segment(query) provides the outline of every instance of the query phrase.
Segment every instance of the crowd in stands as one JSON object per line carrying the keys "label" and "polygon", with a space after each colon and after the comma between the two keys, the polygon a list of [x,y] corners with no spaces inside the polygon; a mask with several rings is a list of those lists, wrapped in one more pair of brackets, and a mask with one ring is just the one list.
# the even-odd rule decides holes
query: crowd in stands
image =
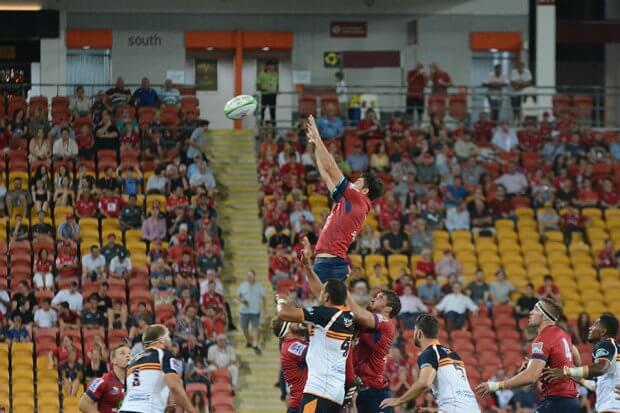
{"label": "crowd in stands", "polygon": [[[526,344],[534,338],[527,330],[527,315],[541,296],[550,296],[563,304],[566,317],[559,324],[570,332],[586,364],[591,347],[585,340],[590,321],[605,311],[619,311],[615,290],[619,286],[620,230],[620,132],[592,129],[571,112],[570,108],[558,109],[553,118],[547,113],[540,119],[525,119],[523,127],[514,128],[504,121],[493,123],[486,112],[467,124],[462,117],[447,122],[446,111],[431,112],[428,127],[412,127],[402,113],[381,113],[381,121],[370,108],[355,128],[346,128],[338,111],[338,100],[322,98],[322,113],[316,121],[321,134],[344,174],[352,181],[368,168],[381,176],[388,189],[383,197],[375,201],[369,218],[350,250],[350,292],[362,306],[381,288],[391,287],[401,296],[402,310],[398,317],[401,328],[388,362],[390,386],[397,396],[405,392],[416,376],[415,360],[419,351],[411,342],[413,322],[418,314],[429,311],[442,316],[442,343],[450,346],[464,358],[471,385],[495,376],[496,381],[515,372],[527,351]],[[258,171],[261,189],[259,201],[264,223],[264,238],[270,250],[269,275],[275,290],[292,294],[307,306],[316,302],[307,286],[298,261],[302,238],[307,236],[314,245],[329,212],[329,194],[318,173],[313,151],[306,139],[303,113],[296,128],[283,132],[267,124],[261,129],[258,140]],[[486,412],[524,412],[535,405],[532,388],[523,391],[498,393],[498,397],[481,400]],[[418,407],[432,405],[432,396],[416,401]],[[591,411],[586,391],[582,389],[584,411]]]}
{"label": "crowd in stands", "polygon": [[[129,344],[133,355],[142,350],[141,335],[147,325],[156,322],[168,324],[173,334],[174,354],[184,362],[184,377],[195,403],[204,407],[219,402],[219,411],[232,411],[232,395],[237,373],[235,352],[226,339],[226,329],[234,329],[221,278],[223,242],[217,220],[218,187],[211,166],[214,159],[205,146],[209,122],[198,118],[198,102],[195,96],[182,96],[169,80],[159,94],[145,78],[133,94],[119,77],[114,87],[91,98],[84,95],[84,87],[78,86],[73,97],[53,97],[50,108],[46,97],[33,97],[28,101],[16,95],[0,100],[0,331],[0,341],[12,344],[34,342],[31,358],[38,378],[48,370],[56,372],[67,410],[90,381],[108,370],[108,352],[123,342]],[[9,389],[0,392],[0,404],[8,408]],[[219,397],[210,399],[212,386]],[[13,403],[19,402],[13,388]],[[19,374],[14,367],[11,378]],[[48,393],[54,396],[52,384]]]}

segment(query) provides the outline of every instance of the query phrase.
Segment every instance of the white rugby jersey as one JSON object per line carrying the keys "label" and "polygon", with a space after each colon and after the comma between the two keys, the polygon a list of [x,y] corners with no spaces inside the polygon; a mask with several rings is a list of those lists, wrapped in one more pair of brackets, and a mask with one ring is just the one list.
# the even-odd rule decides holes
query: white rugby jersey
{"label": "white rugby jersey", "polygon": [[163,413],[166,407],[170,391],[165,382],[164,376],[169,373],[181,374],[182,370],[182,363],[174,358],[171,352],[163,349],[147,348],[142,352],[133,357],[127,368],[126,387],[126,394],[119,412],[154,413]]}
{"label": "white rugby jersey", "polygon": [[353,315],[347,307],[336,307],[316,306],[303,309],[304,321],[312,324],[315,328],[310,337],[306,358],[308,369],[308,377],[303,392],[329,400],[342,405],[345,395],[346,359],[351,347],[351,343],[356,327]]}
{"label": "white rugby jersey", "polygon": [[437,400],[440,413],[481,413],[474,394],[468,380],[464,364],[459,355],[438,343],[429,346],[423,351],[419,355],[417,362],[420,369],[430,366],[436,370],[436,376],[431,388],[434,395]]}
{"label": "white rugby jersey", "polygon": [[606,359],[611,363],[604,374],[596,378],[596,411],[600,412],[615,411],[620,411],[620,400],[617,400],[614,391],[615,387],[620,384],[620,359],[618,343],[613,339],[606,339],[600,341],[593,347],[592,358],[595,362],[598,359]]}

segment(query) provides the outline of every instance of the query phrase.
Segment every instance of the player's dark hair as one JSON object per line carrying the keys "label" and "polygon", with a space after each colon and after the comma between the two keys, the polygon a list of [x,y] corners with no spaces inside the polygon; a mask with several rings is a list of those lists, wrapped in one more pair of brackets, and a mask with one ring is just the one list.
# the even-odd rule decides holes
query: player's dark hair
{"label": "player's dark hair", "polygon": [[415,328],[421,330],[424,335],[427,339],[434,339],[438,338],[439,334],[439,322],[435,317],[430,314],[421,314],[416,320],[415,324]]}
{"label": "player's dark hair", "polygon": [[548,296],[541,297],[540,302],[542,302],[546,311],[557,320],[561,317],[563,313],[561,305],[557,302],[551,297],[547,295]]}
{"label": "player's dark hair", "polygon": [[606,331],[606,336],[613,338],[617,338],[619,328],[619,324],[618,319],[614,316],[610,314],[604,314],[600,316],[599,321]]}
{"label": "player's dark hair", "polygon": [[371,201],[382,196],[384,192],[384,186],[382,181],[373,171],[368,171],[363,174],[364,184],[367,189],[368,187],[368,193],[367,195]]}
{"label": "player's dark hair", "polygon": [[330,303],[334,305],[345,305],[347,296],[347,289],[346,285],[342,282],[336,279],[329,279],[325,284],[325,290],[329,297]]}
{"label": "player's dark hair", "polygon": [[401,309],[401,302],[399,296],[393,291],[388,289],[384,289],[380,291],[385,295],[387,300],[387,304],[391,307],[391,311],[389,315],[391,319],[392,318],[399,314]]}

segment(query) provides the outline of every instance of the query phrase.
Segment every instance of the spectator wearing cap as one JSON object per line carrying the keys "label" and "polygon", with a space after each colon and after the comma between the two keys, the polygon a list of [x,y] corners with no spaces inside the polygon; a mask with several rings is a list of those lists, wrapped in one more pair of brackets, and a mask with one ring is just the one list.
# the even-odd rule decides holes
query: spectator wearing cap
{"label": "spectator wearing cap", "polygon": [[79,225],[75,220],[73,213],[66,213],[66,220],[58,226],[58,228],[56,236],[58,241],[68,241],[76,246],[80,238],[80,229]]}
{"label": "spectator wearing cap", "polygon": [[502,121],[495,131],[491,142],[495,148],[499,152],[510,152],[517,148],[519,144],[518,139],[516,133],[514,129],[509,127],[508,122]]}
{"label": "spectator wearing cap", "polygon": [[164,90],[159,93],[159,99],[162,104],[167,105],[172,105],[172,106],[180,104],[181,96],[180,91],[174,87],[172,80],[166,79],[164,87]]}
{"label": "spectator wearing cap", "polygon": [[216,345],[213,345],[209,348],[207,358],[209,365],[208,369],[211,373],[218,369],[227,369],[231,377],[231,383],[234,390],[237,387],[239,370],[238,369],[235,350],[232,346],[227,343],[226,335],[221,334],[216,337]]}
{"label": "spectator wearing cap", "polygon": [[66,160],[73,161],[77,157],[79,150],[78,146],[74,138],[70,138],[70,129],[67,127],[63,127],[60,134],[60,139],[56,140],[53,145],[52,152],[55,160]]}
{"label": "spectator wearing cap", "polygon": [[127,278],[132,269],[132,265],[131,260],[128,256],[127,251],[121,250],[118,255],[112,258],[110,262],[109,269],[110,276],[114,277],[123,278]]}
{"label": "spectator wearing cap", "polygon": [[81,311],[83,307],[83,299],[82,295],[78,290],[78,282],[73,280],[70,284],[69,288],[63,289],[57,292],[52,301],[52,306],[59,307],[61,303],[65,302],[68,303],[68,308],[73,311]]}
{"label": "spectator wearing cap", "polygon": [[203,157],[203,153],[205,149],[206,145],[206,136],[210,122],[207,120],[200,120],[198,126],[191,133],[187,141],[187,145],[186,154],[188,160],[193,160],[198,157]]}
{"label": "spectator wearing cap", "polygon": [[116,235],[113,233],[109,233],[107,237],[107,244],[102,247],[100,253],[105,257],[107,265],[109,265],[114,257],[118,256],[121,252],[128,253],[128,252],[122,244],[116,243]]}
{"label": "spectator wearing cap", "polygon": [[167,233],[166,219],[160,212],[158,206],[157,208],[153,207],[148,218],[144,220],[141,226],[141,234],[142,238],[150,242],[157,241],[162,241],[166,239]]}
{"label": "spectator wearing cap", "polygon": [[90,252],[84,255],[81,260],[82,266],[82,277],[83,283],[87,280],[94,281],[98,280],[100,281],[105,280],[105,272],[106,260],[104,256],[100,254],[100,250],[98,245],[95,244],[90,246]]}
{"label": "spectator wearing cap", "polygon": [[338,116],[338,110],[335,104],[331,103],[328,103],[325,108],[325,114],[319,117],[316,122],[321,136],[323,139],[328,140],[338,139],[342,137],[344,133],[344,125],[341,117]]}
{"label": "spectator wearing cap", "polygon": [[362,172],[366,170],[369,166],[369,162],[368,155],[362,151],[362,147],[361,143],[357,143],[352,149],[351,153],[347,157],[347,161],[352,172]]}
{"label": "spectator wearing cap", "polygon": [[517,170],[517,166],[515,162],[510,162],[508,166],[508,170],[498,178],[495,181],[496,184],[504,186],[508,195],[512,195],[521,194],[525,192],[528,188],[529,184],[527,179],[525,175],[521,172]]}
{"label": "spectator wearing cap", "polygon": [[158,105],[159,99],[157,92],[151,87],[149,77],[143,77],[141,81],[141,86],[135,90],[133,94],[131,99],[132,103],[138,107],[154,107]]}
{"label": "spectator wearing cap", "polygon": [[121,230],[125,231],[129,229],[134,229],[141,228],[142,224],[143,216],[142,208],[136,204],[137,200],[136,195],[130,195],[128,203],[121,208],[121,212],[119,217],[119,221],[121,228]]}

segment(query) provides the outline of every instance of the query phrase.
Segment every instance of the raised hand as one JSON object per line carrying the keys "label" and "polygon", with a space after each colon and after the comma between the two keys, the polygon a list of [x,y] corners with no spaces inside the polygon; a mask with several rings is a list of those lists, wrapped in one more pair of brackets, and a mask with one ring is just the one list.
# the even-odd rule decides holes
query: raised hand
{"label": "raised hand", "polygon": [[482,397],[486,397],[490,392],[488,382],[482,382],[484,383],[480,383],[476,388],[475,391],[478,395]]}
{"label": "raised hand", "polygon": [[315,144],[321,139],[315,119],[313,115],[309,115],[307,122],[307,125],[306,134],[309,142]]}

